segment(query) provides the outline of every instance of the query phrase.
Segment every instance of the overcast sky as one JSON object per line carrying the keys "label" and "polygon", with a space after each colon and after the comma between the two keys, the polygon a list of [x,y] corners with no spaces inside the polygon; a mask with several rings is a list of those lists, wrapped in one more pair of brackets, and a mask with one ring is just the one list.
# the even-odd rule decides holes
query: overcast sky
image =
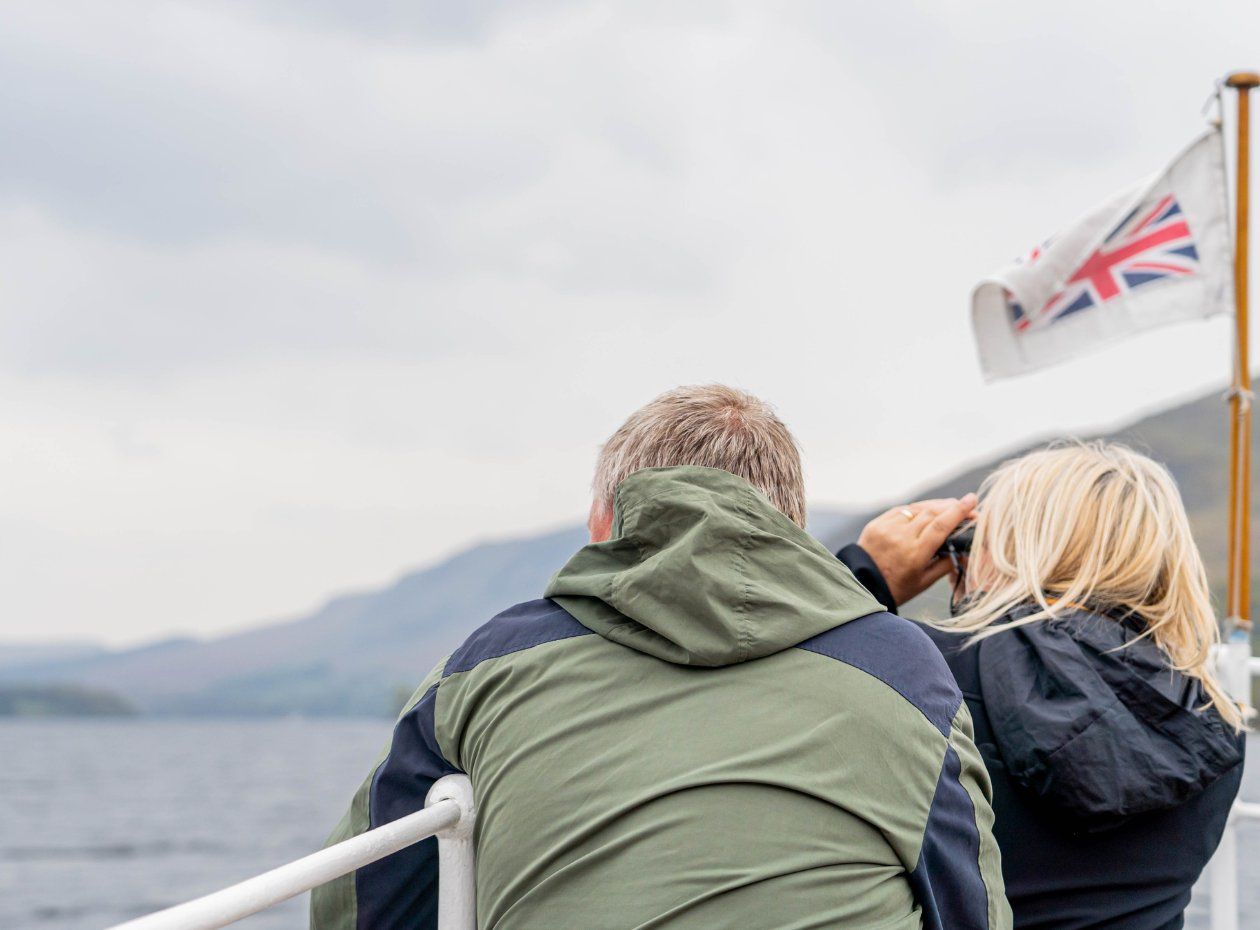
{"label": "overcast sky", "polygon": [[375,585],[472,542],[581,520],[596,446],[635,407],[675,384],[725,380],[771,399],[803,442],[813,502],[858,505],[904,494],[959,465],[1036,436],[1106,426],[1225,382],[1227,321],[1176,327],[1041,375],[984,386],[966,320],[970,286],[1113,191],[1162,166],[1198,129],[1213,79],[1232,68],[1259,65],[1260,5],[1119,3],[568,2],[564,0],[264,0],[31,4],[0,3],[0,583],[4,640],[93,638],[121,644],[174,633],[212,634],[297,613],[342,590]]}

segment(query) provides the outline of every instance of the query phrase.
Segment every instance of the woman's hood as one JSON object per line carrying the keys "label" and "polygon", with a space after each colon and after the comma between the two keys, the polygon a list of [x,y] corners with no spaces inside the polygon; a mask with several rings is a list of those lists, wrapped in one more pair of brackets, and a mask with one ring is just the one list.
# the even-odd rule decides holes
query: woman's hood
{"label": "woman's hood", "polygon": [[[980,642],[979,669],[986,710],[1008,771],[1017,781],[1089,829],[1106,829],[1133,815],[1175,807],[1198,793],[1242,761],[1243,739],[1211,708],[1203,709],[1206,699],[1198,681],[1171,670],[1161,650],[1127,623],[1078,609],[1058,618],[1004,631]],[[1027,614],[1017,610],[1010,620]]]}
{"label": "woman's hood", "polygon": [[884,610],[840,561],[821,544],[781,513],[753,485],[730,473],[712,468],[682,466],[640,470],[623,481],[617,489],[611,540],[583,547],[552,579],[545,593],[586,627],[612,641],[676,664],[714,667],[735,664],[778,652],[852,619]]}

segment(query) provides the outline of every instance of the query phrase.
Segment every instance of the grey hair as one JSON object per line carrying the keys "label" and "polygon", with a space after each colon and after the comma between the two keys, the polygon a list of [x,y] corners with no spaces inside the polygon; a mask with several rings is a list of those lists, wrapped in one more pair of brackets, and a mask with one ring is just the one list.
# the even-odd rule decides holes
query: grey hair
{"label": "grey hair", "polygon": [[644,468],[692,465],[722,469],[745,479],[767,496],[773,505],[799,526],[805,526],[806,508],[800,451],[797,442],[769,404],[748,393],[722,385],[681,386],[663,394],[633,413],[600,449],[593,484],[595,500],[611,510],[617,486],[631,474]]}

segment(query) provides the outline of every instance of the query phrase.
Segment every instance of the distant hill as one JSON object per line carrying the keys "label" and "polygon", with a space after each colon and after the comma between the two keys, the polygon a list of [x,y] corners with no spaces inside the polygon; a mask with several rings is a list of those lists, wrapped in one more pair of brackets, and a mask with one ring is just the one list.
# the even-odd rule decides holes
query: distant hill
{"label": "distant hill", "polygon": [[84,716],[95,717],[134,716],[137,712],[136,708],[124,699],[110,692],[67,685],[0,685],[0,717]]}
{"label": "distant hill", "polygon": [[480,624],[511,603],[538,596],[548,577],[586,540],[580,528],[575,527],[541,536],[476,546],[442,563],[404,576],[384,590],[337,597],[310,615],[216,639],[166,641],[126,651],[0,668],[0,681],[58,682],[114,690],[147,712],[197,714],[378,714],[391,712],[399,688],[414,687],[430,667]]}
{"label": "distant hill", "polygon": [[[340,596],[309,615],[210,640],[170,640],[116,653],[82,645],[43,654],[0,646],[0,686],[16,683],[62,684],[113,691],[145,712],[175,714],[379,714],[391,712],[425,672],[479,625],[509,604],[539,596],[549,576],[586,540],[584,530],[576,526],[543,535],[475,546],[444,562],[406,575],[382,590]],[[1167,463],[1181,486],[1218,600],[1224,591],[1225,537],[1225,408],[1215,395],[1148,417],[1113,435]],[[834,547],[854,539],[868,515],[818,509],[810,530]],[[974,488],[999,459],[995,458],[908,497],[956,496]],[[910,608],[909,613],[942,609],[940,591]],[[1253,572],[1260,570],[1260,548],[1257,544]],[[1256,520],[1260,527],[1260,494],[1256,494]]]}
{"label": "distant hill", "polygon": [[[1100,437],[1124,442],[1166,464],[1178,483],[1189,514],[1197,542],[1203,554],[1218,609],[1223,610],[1226,584],[1228,479],[1227,472],[1228,424],[1226,406],[1217,393],[1141,419],[1129,426]],[[982,479],[1004,459],[1042,444],[1034,443],[964,471],[944,481],[917,490],[910,498],[955,497],[978,488]],[[1252,546],[1252,576],[1260,580],[1260,544]],[[1260,534],[1260,494],[1254,494],[1252,508],[1253,525]],[[1260,584],[1254,585],[1253,614],[1260,608]],[[826,538],[829,544],[852,540],[843,534]],[[939,589],[928,603],[939,604],[944,601]],[[1253,443],[1253,459],[1260,456],[1260,443]]]}
{"label": "distant hill", "polygon": [[[115,653],[78,644],[72,647],[0,647],[0,688],[17,683],[51,683],[113,690],[148,713],[208,715],[326,715],[391,713],[427,671],[477,627],[506,607],[540,595],[549,577],[587,540],[585,528],[576,526],[543,535],[475,546],[439,564],[406,575],[382,590],[337,597],[310,615],[212,640],[173,639]],[[840,532],[853,521],[853,515],[820,507],[812,516],[811,529],[818,534]]]}

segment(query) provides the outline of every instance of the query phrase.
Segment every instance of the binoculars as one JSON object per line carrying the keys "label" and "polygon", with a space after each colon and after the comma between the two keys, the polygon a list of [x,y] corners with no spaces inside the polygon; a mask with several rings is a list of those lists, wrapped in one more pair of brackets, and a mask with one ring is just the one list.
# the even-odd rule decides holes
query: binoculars
{"label": "binoculars", "polygon": [[975,523],[972,519],[960,525],[954,532],[950,534],[937,552],[937,557],[948,557],[954,559],[965,557],[970,553],[975,533]]}

